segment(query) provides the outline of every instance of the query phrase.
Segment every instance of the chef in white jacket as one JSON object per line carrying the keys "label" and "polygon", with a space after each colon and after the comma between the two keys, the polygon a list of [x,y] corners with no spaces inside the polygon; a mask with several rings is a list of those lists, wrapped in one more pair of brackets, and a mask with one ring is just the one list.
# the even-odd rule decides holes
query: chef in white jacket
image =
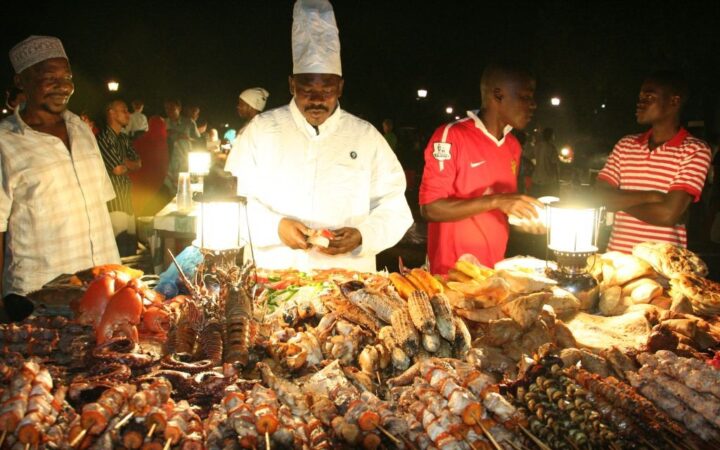
{"label": "chef in white jacket", "polygon": [[[370,124],[341,109],[338,101],[343,91],[339,37],[332,7],[327,0],[298,0],[294,6],[292,36],[293,74],[288,78],[292,99],[288,105],[256,116],[236,142],[227,160],[226,169],[238,177],[238,193],[248,198],[249,238],[253,245],[255,262],[258,267],[307,269],[342,268],[360,271],[376,271],[375,254],[398,243],[412,223],[412,216],[404,195],[406,183],[401,165],[381,134]],[[307,238],[311,230],[328,229],[334,233],[327,248],[309,245]]]}

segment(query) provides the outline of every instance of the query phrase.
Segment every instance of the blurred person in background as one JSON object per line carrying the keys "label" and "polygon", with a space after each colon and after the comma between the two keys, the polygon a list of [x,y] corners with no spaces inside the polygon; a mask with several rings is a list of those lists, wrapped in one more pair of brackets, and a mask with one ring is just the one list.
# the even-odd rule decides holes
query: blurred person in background
{"label": "blurred person in background", "polygon": [[128,125],[123,128],[123,133],[128,134],[131,139],[135,139],[148,130],[148,124],[147,117],[143,114],[144,104],[142,100],[137,99],[132,101],[133,112],[130,115],[130,119]]}
{"label": "blurred person in background", "polygon": [[131,194],[133,207],[137,216],[150,216],[155,214],[173,199],[162,187],[169,167],[169,155],[167,143],[167,131],[165,121],[159,116],[151,116],[148,122],[148,131],[132,142],[137,154],[143,162],[142,167],[138,170],[130,173],[131,184]]}
{"label": "blurred person in background", "polygon": [[13,114],[16,108],[26,101],[26,97],[22,90],[14,86],[7,89],[5,93],[6,100],[5,101],[4,111],[0,117],[0,119],[9,116]]}
{"label": "blurred person in background", "polygon": [[559,190],[559,182],[560,162],[557,148],[554,141],[554,131],[551,127],[543,129],[541,138],[534,147],[532,156],[534,160],[534,168],[532,172],[532,182],[530,191],[531,195],[537,198],[545,196],[558,196]]}
{"label": "blurred person in background", "polygon": [[97,137],[102,157],[116,195],[114,199],[108,202],[108,208],[119,252],[121,257],[136,255],[137,245],[135,215],[130,193],[131,187],[130,171],[138,170],[141,166],[141,161],[134,149],[127,134],[120,132],[129,123],[130,115],[126,103],[121,100],[114,100],[107,105],[105,110],[107,124]]}

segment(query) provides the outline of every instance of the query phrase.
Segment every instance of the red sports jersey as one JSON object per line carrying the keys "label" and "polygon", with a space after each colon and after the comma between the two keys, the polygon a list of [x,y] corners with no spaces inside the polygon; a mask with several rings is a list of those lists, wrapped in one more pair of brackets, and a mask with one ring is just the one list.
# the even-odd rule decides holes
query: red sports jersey
{"label": "red sports jersey", "polygon": [[[665,193],[675,190],[682,190],[693,196],[695,203],[699,200],[711,158],[711,151],[705,142],[694,137],[681,128],[675,136],[664,144],[651,151],[647,145],[652,131],[639,135],[632,135],[622,138],[615,146],[598,178],[624,190],[653,190]],[[672,227],[651,225],[619,210],[615,215],[615,221],[607,250],[612,250],[630,253],[634,245],[645,241],[664,242],[687,247],[687,232],[684,224],[678,224]]]}
{"label": "red sports jersey", "polygon": [[[512,193],[516,192],[516,176],[522,148],[516,138],[509,133],[510,127],[505,130],[505,136],[499,141],[487,131],[481,120],[472,112],[468,112],[468,117],[438,128],[431,138],[425,151],[425,166],[419,194],[419,203],[423,205],[445,198],[467,199],[485,195]],[[507,216],[499,210],[492,210],[455,222],[432,222],[428,224],[428,254],[430,262],[430,271],[445,275],[463,253],[472,253],[484,264],[491,267],[504,257],[509,231]]]}

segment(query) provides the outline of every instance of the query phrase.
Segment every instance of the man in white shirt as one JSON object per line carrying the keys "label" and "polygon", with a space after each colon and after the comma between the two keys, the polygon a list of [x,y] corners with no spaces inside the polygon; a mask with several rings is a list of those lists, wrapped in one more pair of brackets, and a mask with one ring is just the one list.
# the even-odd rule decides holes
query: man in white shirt
{"label": "man in white shirt", "polygon": [[115,196],[94,136],[88,126],[76,115],[67,110],[67,102],[75,90],[69,63],[59,39],[45,36],[32,36],[13,47],[9,57],[16,73],[15,82],[27,95],[25,106],[0,123],[0,245],[4,244],[2,293],[25,294],[38,289],[60,274],[71,273],[97,265],[120,262],[106,203]]}
{"label": "man in white shirt", "polygon": [[122,129],[122,132],[128,135],[131,139],[135,139],[148,130],[148,124],[147,117],[143,114],[144,104],[142,100],[137,99],[132,101],[133,112],[130,114],[130,118],[127,126]]}
{"label": "man in white shirt", "polygon": [[[248,198],[249,237],[254,247],[255,262],[259,267],[308,269],[338,267],[361,271],[375,271],[375,254],[398,243],[412,223],[412,216],[404,196],[405,178],[399,162],[383,137],[371,124],[342,110],[338,102],[344,87],[340,62],[338,33],[331,5],[326,1],[307,2],[300,0],[295,4],[293,28],[293,75],[288,78],[293,98],[289,105],[257,115],[247,127],[229,156],[226,168],[238,177],[238,192]],[[311,247],[307,237],[319,229],[329,229],[333,231],[328,247]]]}

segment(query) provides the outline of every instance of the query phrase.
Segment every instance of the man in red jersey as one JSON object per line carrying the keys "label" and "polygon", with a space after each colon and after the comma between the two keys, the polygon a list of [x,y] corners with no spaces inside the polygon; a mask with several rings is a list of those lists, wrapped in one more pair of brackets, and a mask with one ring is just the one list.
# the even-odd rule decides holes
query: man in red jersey
{"label": "man in red jersey", "polygon": [[690,203],[699,201],[711,158],[711,151],[707,144],[689,134],[680,124],[680,112],[688,94],[687,83],[679,73],[671,71],[660,71],[646,78],[641,87],[636,112],[637,122],[642,125],[648,125],[652,128],[643,134],[625,136],[616,144],[603,169],[598,175],[598,191],[604,203],[610,211],[616,211],[614,226],[607,249],[630,253],[634,245],[646,241],[671,243],[683,247],[687,247],[687,232],[684,224]]}
{"label": "man in red jersey", "polygon": [[536,107],[534,99],[535,81],[527,72],[511,67],[492,65],[484,71],[481,80],[482,105],[480,111],[468,111],[467,118],[439,127],[431,138],[425,151],[425,166],[420,191],[421,214],[428,222],[428,252],[431,272],[445,275],[463,253],[473,254],[484,264],[491,267],[504,258],[509,232],[507,216],[512,215],[526,220],[537,217],[536,207],[544,206],[532,197],[517,194],[516,178],[521,152],[520,144],[510,132],[512,128],[522,129],[528,124]]}

